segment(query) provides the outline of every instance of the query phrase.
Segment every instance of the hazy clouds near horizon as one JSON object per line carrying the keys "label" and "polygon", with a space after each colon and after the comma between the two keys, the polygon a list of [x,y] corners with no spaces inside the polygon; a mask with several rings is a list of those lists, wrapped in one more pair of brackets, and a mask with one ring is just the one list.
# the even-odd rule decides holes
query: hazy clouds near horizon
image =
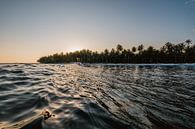
{"label": "hazy clouds near horizon", "polygon": [[195,0],[115,0],[46,0],[28,0],[30,1],[22,0],[0,0],[0,62],[34,62],[41,56],[51,54],[58,52],[64,52],[79,49],[86,48],[94,50],[101,50],[105,48],[111,48],[116,46],[119,43],[126,47],[131,47],[143,43],[145,46],[152,45],[156,47],[162,46],[166,41],[177,42],[181,42],[187,39],[191,39],[195,41]]}

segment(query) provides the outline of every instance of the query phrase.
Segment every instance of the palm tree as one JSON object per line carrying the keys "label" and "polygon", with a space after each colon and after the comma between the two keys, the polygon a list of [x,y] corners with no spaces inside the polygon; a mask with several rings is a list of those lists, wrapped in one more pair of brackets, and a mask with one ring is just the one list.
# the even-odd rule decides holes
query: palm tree
{"label": "palm tree", "polygon": [[105,49],[103,54],[105,59],[105,62],[108,63],[109,61],[108,62],[109,58],[108,55],[109,57],[109,50],[107,49]]}
{"label": "palm tree", "polygon": [[192,40],[188,39],[185,41],[185,42],[188,48],[189,48],[192,43]]}
{"label": "palm tree", "polygon": [[189,39],[188,38],[185,42],[186,46],[187,46],[185,50],[185,62],[189,62],[186,60],[189,60],[190,50],[190,46],[192,43],[193,42]]}
{"label": "palm tree", "polygon": [[144,48],[144,47],[142,44],[138,46],[138,50],[140,54],[143,50]]}
{"label": "palm tree", "polygon": [[134,45],[132,48],[132,52],[135,53],[137,49],[136,48]]}
{"label": "palm tree", "polygon": [[118,44],[116,48],[118,52],[121,52],[123,50],[123,46],[119,44]]}
{"label": "palm tree", "polygon": [[130,63],[132,61],[129,59],[133,57],[133,54],[130,49],[127,49],[127,62]]}

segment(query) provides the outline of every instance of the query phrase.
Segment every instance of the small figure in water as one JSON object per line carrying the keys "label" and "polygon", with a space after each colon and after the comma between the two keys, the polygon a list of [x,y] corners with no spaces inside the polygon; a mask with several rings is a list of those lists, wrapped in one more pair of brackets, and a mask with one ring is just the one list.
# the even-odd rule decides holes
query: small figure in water
{"label": "small figure in water", "polygon": [[53,115],[48,111],[46,109],[41,113],[43,116],[44,120],[46,120],[52,116],[55,116]]}
{"label": "small figure in water", "polygon": [[2,128],[5,129],[15,128],[26,129],[43,129],[42,126],[42,124],[41,124],[43,120],[46,120],[50,118],[50,117],[54,117],[56,116],[52,114],[47,110],[45,109],[41,112],[42,113],[31,118],[24,121],[22,121],[16,124],[6,127]]}

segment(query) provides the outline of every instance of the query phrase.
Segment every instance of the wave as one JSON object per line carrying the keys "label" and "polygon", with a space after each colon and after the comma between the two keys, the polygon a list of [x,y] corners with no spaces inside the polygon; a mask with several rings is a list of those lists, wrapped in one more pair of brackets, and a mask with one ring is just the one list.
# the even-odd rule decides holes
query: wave
{"label": "wave", "polygon": [[135,64],[131,65],[111,64],[81,64],[83,65],[69,64],[61,65],[55,64],[50,65],[44,64],[10,64],[8,65],[0,65],[0,127],[4,128],[41,129],[45,129],[56,128],[61,129],[65,128],[70,129],[78,129],[82,128],[87,129],[158,129],[191,129],[195,128],[195,122],[194,118],[195,110],[194,93],[195,85],[195,68],[191,65],[187,64],[177,65],[169,65],[165,64],[155,65],[139,65]]}

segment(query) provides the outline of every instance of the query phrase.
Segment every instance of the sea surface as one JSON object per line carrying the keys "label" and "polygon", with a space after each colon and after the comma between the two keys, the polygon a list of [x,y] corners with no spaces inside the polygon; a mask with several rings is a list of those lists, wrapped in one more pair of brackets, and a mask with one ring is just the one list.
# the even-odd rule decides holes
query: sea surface
{"label": "sea surface", "polygon": [[24,129],[195,129],[195,64],[157,64],[159,65],[135,64],[128,65],[120,64],[0,64],[0,128],[11,129],[15,129],[19,128]]}

